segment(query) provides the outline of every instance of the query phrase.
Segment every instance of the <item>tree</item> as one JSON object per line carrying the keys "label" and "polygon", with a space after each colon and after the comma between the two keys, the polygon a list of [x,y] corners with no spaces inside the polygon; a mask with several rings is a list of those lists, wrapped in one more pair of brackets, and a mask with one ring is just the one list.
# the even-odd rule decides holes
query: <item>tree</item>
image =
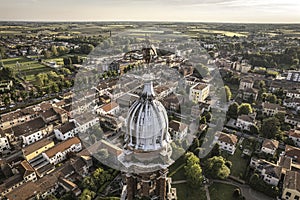
{"label": "tree", "polygon": [[239,107],[238,103],[235,102],[229,106],[227,114],[229,117],[236,119],[238,117],[238,113]]}
{"label": "tree", "polygon": [[43,50],[42,54],[43,54],[45,59],[47,59],[51,58],[51,52],[47,50]]}
{"label": "tree", "polygon": [[259,129],[256,125],[251,125],[250,128],[251,135],[252,134],[258,135],[259,133]]}
{"label": "tree", "polygon": [[96,194],[95,192],[90,190],[86,188],[86,190],[85,188],[79,198],[79,200],[91,200],[95,198]]}
{"label": "tree", "polygon": [[57,84],[58,83],[52,83],[51,88],[51,90],[55,93],[59,92],[59,88]]}
{"label": "tree", "polygon": [[280,123],[278,119],[276,117],[272,117],[270,118],[264,119],[261,127],[261,133],[264,137],[269,138],[274,138],[279,132]]}
{"label": "tree", "polygon": [[58,55],[61,56],[65,55],[67,53],[68,49],[67,48],[63,46],[59,46],[57,49]]}
{"label": "tree", "polygon": [[216,143],[212,149],[211,152],[211,157],[218,156],[220,156],[221,155],[221,151],[220,147],[218,143]]}
{"label": "tree", "polygon": [[225,179],[229,176],[230,172],[230,169],[224,164],[226,163],[225,159],[221,156],[215,156],[213,157],[208,159],[205,166],[205,170],[208,175],[209,176],[213,178]]}
{"label": "tree", "polygon": [[230,88],[227,86],[224,87],[226,93],[226,97],[227,101],[230,101],[231,97],[232,99],[232,94]]}
{"label": "tree", "polygon": [[171,144],[172,150],[172,154],[171,158],[173,159],[177,159],[178,158],[185,153],[185,150],[179,146],[175,144],[177,143],[173,142]]}
{"label": "tree", "polygon": [[202,118],[201,116],[200,123],[201,124],[206,124],[207,123],[206,118],[204,115]]}
{"label": "tree", "polygon": [[251,105],[248,103],[242,103],[238,108],[238,114],[241,115],[248,115],[248,114],[253,112]]}
{"label": "tree", "polygon": [[271,103],[276,103],[277,101],[277,96],[274,94],[269,94],[268,96],[267,94],[266,100]]}
{"label": "tree", "polygon": [[184,168],[185,169],[185,173],[187,177],[188,180],[192,186],[200,186],[202,183],[203,179],[202,170],[200,166],[200,162],[199,158],[192,153],[193,152],[189,152],[185,154],[186,160],[186,164]]}
{"label": "tree", "polygon": [[56,46],[53,45],[51,48],[52,55],[54,56],[58,56],[58,52]]}
{"label": "tree", "polygon": [[80,49],[81,53],[85,54],[89,54],[90,52],[94,50],[94,46],[91,44],[82,44],[80,47]]}

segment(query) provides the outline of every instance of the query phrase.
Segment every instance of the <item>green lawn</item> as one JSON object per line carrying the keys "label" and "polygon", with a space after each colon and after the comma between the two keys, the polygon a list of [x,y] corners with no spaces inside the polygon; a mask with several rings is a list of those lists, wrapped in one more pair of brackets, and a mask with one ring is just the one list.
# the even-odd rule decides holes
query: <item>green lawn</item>
{"label": "green lawn", "polygon": [[238,187],[226,184],[220,183],[214,183],[209,187],[209,191],[211,199],[212,200],[230,200],[234,199],[233,197],[233,193],[236,188],[238,188]]}
{"label": "green lawn", "polygon": [[191,186],[187,183],[184,183],[180,184],[175,184],[171,186],[174,188],[176,188],[178,200],[207,200],[205,191],[203,187],[197,188],[191,188]]}
{"label": "green lawn", "polygon": [[246,171],[247,167],[249,163],[249,158],[245,157],[241,157],[242,153],[242,149],[241,151],[239,148],[238,146],[234,154],[235,155],[231,155],[226,152],[222,152],[222,156],[228,160],[232,162],[231,173],[231,175],[239,178],[243,178],[244,175]]}
{"label": "green lawn", "polygon": [[173,181],[184,180],[186,179],[185,172],[184,168],[185,164],[184,156],[181,157],[174,163],[170,166],[169,171],[169,176],[173,178],[172,179]]}

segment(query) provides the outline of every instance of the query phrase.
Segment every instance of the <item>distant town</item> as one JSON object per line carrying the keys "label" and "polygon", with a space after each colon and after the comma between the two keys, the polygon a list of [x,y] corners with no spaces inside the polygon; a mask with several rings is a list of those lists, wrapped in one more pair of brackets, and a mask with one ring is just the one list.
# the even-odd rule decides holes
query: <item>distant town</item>
{"label": "distant town", "polygon": [[[237,24],[215,23],[95,22],[0,22],[0,199],[14,200],[37,199],[57,200],[78,199],[82,200],[135,199],[201,200],[262,199],[300,199],[300,24]],[[132,146],[132,151],[153,150],[162,138],[149,142],[145,138],[127,138],[128,133],[141,117],[135,117],[136,102],[142,103],[156,99],[167,113],[167,131],[170,136],[173,163],[163,173],[162,182],[137,178],[121,171],[118,163],[124,153],[124,145]],[[147,85],[145,73],[152,75],[151,86]],[[162,40],[151,39],[151,34],[162,34]],[[154,111],[161,119],[163,110]],[[160,109],[158,102],[153,109]],[[141,144],[134,140],[144,139]],[[133,183],[137,180],[142,180],[140,184]],[[180,39],[172,38],[168,35],[174,35]],[[128,32],[128,38],[121,34]],[[153,131],[160,129],[153,125]],[[159,118],[157,126],[162,126]]]}

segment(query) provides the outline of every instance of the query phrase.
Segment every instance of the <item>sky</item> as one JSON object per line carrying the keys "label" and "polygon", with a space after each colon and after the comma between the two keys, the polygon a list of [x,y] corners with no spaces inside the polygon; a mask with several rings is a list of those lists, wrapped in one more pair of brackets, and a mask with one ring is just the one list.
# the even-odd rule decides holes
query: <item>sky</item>
{"label": "sky", "polygon": [[10,20],[33,21],[176,21],[199,22],[224,22],[247,23],[300,23],[300,0],[205,0],[114,0],[0,0],[0,21]]}

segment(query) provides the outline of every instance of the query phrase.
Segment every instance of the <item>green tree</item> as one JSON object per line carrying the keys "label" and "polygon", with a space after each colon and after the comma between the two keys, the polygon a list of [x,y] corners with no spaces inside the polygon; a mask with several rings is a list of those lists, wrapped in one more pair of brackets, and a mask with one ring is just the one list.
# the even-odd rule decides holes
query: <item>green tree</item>
{"label": "green tree", "polygon": [[259,133],[259,129],[256,125],[251,125],[250,128],[251,135],[252,134],[258,135]]}
{"label": "green tree", "polygon": [[227,86],[224,87],[226,93],[226,97],[227,101],[230,101],[231,97],[232,99],[232,94],[230,88]]}
{"label": "green tree", "polygon": [[43,54],[45,59],[47,59],[51,58],[51,52],[47,50],[43,50],[42,54]]}
{"label": "green tree", "polygon": [[57,49],[57,47],[53,45],[51,48],[52,55],[54,56],[58,56],[59,55]]}
{"label": "green tree", "polygon": [[279,132],[280,123],[278,119],[274,117],[272,117],[264,119],[261,127],[261,133],[264,137],[269,138],[274,138]]}
{"label": "green tree", "polygon": [[206,161],[205,170],[208,175],[209,176],[213,178],[225,179],[229,176],[230,172],[230,169],[224,164],[226,163],[225,159],[221,156],[215,156],[211,158],[210,158]]}
{"label": "green tree", "polygon": [[193,154],[192,152],[189,152],[185,154],[186,160],[186,166],[184,167],[185,171],[185,173],[189,182],[192,186],[200,186],[202,183],[203,179],[202,170],[200,165],[200,161],[198,157]]}
{"label": "green tree", "polygon": [[81,195],[80,194],[79,200],[91,200],[95,198],[96,194],[95,192],[88,189],[84,189]]}
{"label": "green tree", "polygon": [[238,113],[239,107],[238,103],[235,102],[229,106],[227,114],[229,117],[236,119],[238,117]]}
{"label": "green tree", "polygon": [[241,115],[248,115],[248,114],[253,112],[251,105],[248,103],[242,103],[238,108],[238,114]]}

